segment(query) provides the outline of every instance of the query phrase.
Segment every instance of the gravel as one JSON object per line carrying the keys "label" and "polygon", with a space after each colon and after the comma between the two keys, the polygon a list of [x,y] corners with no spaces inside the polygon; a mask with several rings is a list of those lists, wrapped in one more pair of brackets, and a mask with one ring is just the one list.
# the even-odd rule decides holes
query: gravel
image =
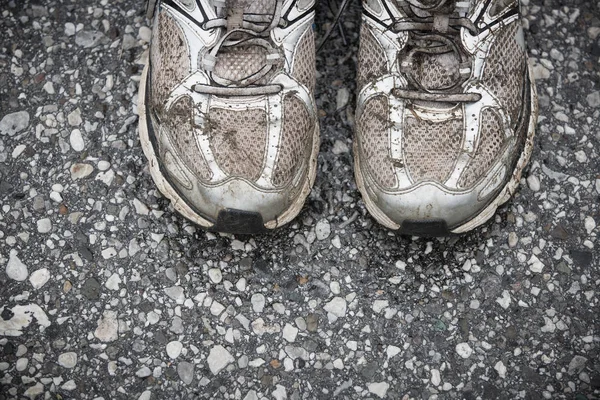
{"label": "gravel", "polygon": [[[152,33],[139,2],[25,2],[7,1],[2,9],[3,40],[0,53],[0,323],[0,398],[155,399],[446,399],[593,399],[600,398],[599,309],[600,137],[600,10],[595,1],[523,1],[524,27],[540,97],[540,117],[532,159],[513,198],[487,224],[471,233],[447,238],[402,237],[381,227],[369,215],[355,186],[352,152],[360,4],[352,3],[317,58],[318,70],[316,101],[322,134],[315,186],[297,220],[272,234],[252,236],[209,233],[179,216],[153,183],[137,137],[137,92]],[[319,4],[315,29],[319,40],[332,17],[325,2]]]}

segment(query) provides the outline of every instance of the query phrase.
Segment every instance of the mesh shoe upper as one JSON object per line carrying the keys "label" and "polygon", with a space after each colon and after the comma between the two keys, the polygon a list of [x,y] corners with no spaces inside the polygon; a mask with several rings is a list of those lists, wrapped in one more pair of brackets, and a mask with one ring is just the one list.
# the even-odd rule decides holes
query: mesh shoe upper
{"label": "mesh shoe upper", "polygon": [[313,2],[302,2],[274,0],[249,1],[245,0],[203,1],[164,0],[158,3],[155,14],[146,99],[147,112],[155,141],[155,150],[165,176],[177,190],[180,196],[208,219],[215,219],[221,209],[230,208],[260,212],[265,222],[276,219],[290,206],[306,183],[317,124],[313,94],[315,82],[315,62],[314,35],[312,30]]}
{"label": "mesh shoe upper", "polygon": [[481,0],[463,1],[442,0],[420,1],[416,0],[396,1],[369,0],[365,2],[358,59],[358,95],[356,132],[359,185],[370,209],[378,208],[374,214],[388,226],[398,228],[404,220],[444,219],[452,229],[476,216],[499,192],[512,176],[528,134],[533,93],[529,82],[526,52],[517,1],[498,0],[490,2]]}

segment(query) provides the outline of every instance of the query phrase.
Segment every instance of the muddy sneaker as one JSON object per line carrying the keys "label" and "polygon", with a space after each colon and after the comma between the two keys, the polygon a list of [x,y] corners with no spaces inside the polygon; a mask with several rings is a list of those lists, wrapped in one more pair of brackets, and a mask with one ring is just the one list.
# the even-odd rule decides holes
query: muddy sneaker
{"label": "muddy sneaker", "polygon": [[140,138],[144,152],[149,161],[151,174],[160,191],[171,200],[176,210],[197,224],[215,231],[247,234],[261,232],[278,227],[290,221],[299,213],[314,181],[318,148],[318,125],[313,94],[315,82],[315,54],[313,29],[314,1],[246,0],[164,0],[150,6],[154,24],[149,62],[143,73],[139,92]]}
{"label": "muddy sneaker", "polygon": [[381,224],[405,234],[437,236],[468,231],[486,222],[500,205],[507,201],[516,189],[523,169],[530,158],[537,115],[537,97],[529,69],[517,0],[481,0],[461,1],[439,0],[365,0],[358,59],[358,92],[356,116],[356,136],[354,146],[356,179],[368,210]]}

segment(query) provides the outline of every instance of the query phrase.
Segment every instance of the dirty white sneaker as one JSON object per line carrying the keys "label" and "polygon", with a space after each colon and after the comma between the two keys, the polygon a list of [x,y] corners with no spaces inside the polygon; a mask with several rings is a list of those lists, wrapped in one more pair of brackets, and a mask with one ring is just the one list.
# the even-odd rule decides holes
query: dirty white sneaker
{"label": "dirty white sneaker", "polygon": [[364,0],[359,52],[356,136],[354,146],[356,179],[368,210],[381,224],[406,234],[434,236],[468,231],[486,222],[500,205],[507,201],[516,189],[523,169],[530,158],[537,115],[537,96],[528,66],[526,49],[517,0]]}
{"label": "dirty white sneaker", "polygon": [[212,230],[236,233],[256,233],[278,227],[292,220],[300,211],[314,181],[318,148],[318,124],[313,93],[315,84],[315,54],[313,30],[314,0],[165,0],[150,2],[149,11],[153,16],[153,31],[149,62],[143,73],[139,91],[140,137],[144,152],[149,161],[151,174],[160,191],[171,200],[176,210],[197,224]]}

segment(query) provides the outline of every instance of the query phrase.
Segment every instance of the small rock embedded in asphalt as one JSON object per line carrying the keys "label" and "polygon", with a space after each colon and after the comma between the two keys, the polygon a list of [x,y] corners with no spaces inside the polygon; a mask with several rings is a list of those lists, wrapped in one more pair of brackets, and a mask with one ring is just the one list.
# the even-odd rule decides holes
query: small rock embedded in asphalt
{"label": "small rock embedded in asphalt", "polygon": [[210,270],[209,268],[208,274],[211,281],[216,284],[220,283],[222,280],[222,273],[220,269],[216,268],[211,268]]}
{"label": "small rock embedded in asphalt", "polygon": [[455,349],[458,355],[465,359],[469,358],[472,355],[473,351],[469,344],[464,342],[456,345]]}
{"label": "small rock embedded in asphalt", "polygon": [[229,364],[235,361],[233,357],[223,346],[217,345],[212,348],[207,358],[207,362],[210,370],[214,375],[216,375]]}
{"label": "small rock embedded in asphalt", "polygon": [[94,336],[103,342],[109,342],[114,341],[118,339],[118,328],[117,313],[114,311],[105,311],[102,316],[98,321],[97,327],[94,333]]}
{"label": "small rock embedded in asphalt", "polygon": [[[347,303],[345,299],[340,297],[335,297],[324,306],[324,310],[335,317],[334,320],[338,318],[345,317],[347,308]],[[331,317],[330,320],[332,323]]]}
{"label": "small rock embedded in asphalt", "polygon": [[142,367],[136,371],[135,375],[140,378],[144,378],[149,376],[152,375],[152,371],[146,366],[144,366]]}
{"label": "small rock embedded in asphalt", "polygon": [[47,233],[51,231],[52,229],[52,224],[50,219],[48,218],[44,218],[37,221],[37,229],[39,233]]}
{"label": "small rock embedded in asphalt", "polygon": [[28,111],[21,111],[5,115],[0,121],[0,135],[14,136],[16,134],[26,129],[29,125],[30,117]]}
{"label": "small rock embedded in asphalt", "polygon": [[70,369],[75,367],[77,363],[77,354],[74,352],[66,352],[68,353],[63,353],[59,355],[58,360],[58,364],[63,367],[66,368]]}
{"label": "small rock embedded in asphalt", "polygon": [[39,289],[45,285],[48,281],[50,278],[50,273],[48,269],[46,268],[42,268],[33,272],[29,278],[29,280],[32,285],[34,289]]}
{"label": "small rock embedded in asphalt", "polygon": [[318,221],[315,228],[315,232],[317,240],[323,240],[327,239],[330,235],[331,231],[330,224],[326,219],[321,219],[323,220]]}
{"label": "small rock embedded in asphalt", "polygon": [[5,269],[7,276],[11,279],[17,281],[23,281],[27,279],[28,275],[28,269],[26,265],[19,259],[17,250],[11,250],[10,253],[8,262]]}
{"label": "small rock embedded in asphalt", "polygon": [[389,389],[389,384],[386,382],[376,382],[368,384],[368,388],[369,392],[377,396],[382,399],[386,397],[388,389]]}
{"label": "small rock embedded in asphalt", "polygon": [[193,381],[194,375],[194,365],[188,362],[184,361],[181,361],[177,366],[177,372],[180,378],[185,384],[189,384]]}
{"label": "small rock embedded in asphalt", "polygon": [[172,341],[167,344],[166,349],[167,355],[172,359],[176,359],[181,353],[183,346],[181,342],[179,341]]}
{"label": "small rock embedded in asphalt", "polygon": [[259,293],[257,293],[252,295],[251,300],[252,307],[254,311],[254,312],[258,313],[262,312],[265,306],[265,296]]}

